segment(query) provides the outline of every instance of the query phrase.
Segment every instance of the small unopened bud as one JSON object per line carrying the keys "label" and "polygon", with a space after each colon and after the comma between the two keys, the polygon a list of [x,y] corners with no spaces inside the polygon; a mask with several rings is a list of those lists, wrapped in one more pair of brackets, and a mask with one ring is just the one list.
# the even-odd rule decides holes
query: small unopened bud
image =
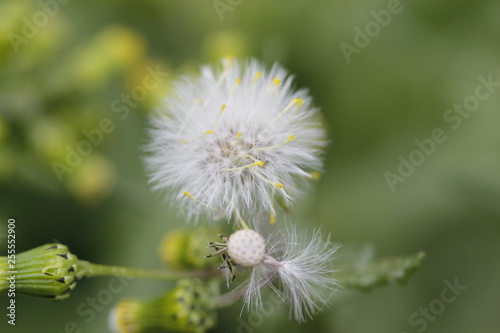
{"label": "small unopened bud", "polygon": [[214,302],[217,296],[212,287],[198,279],[182,279],[177,282],[176,286],[163,296],[155,300],[143,302],[138,300],[125,299],[120,301],[112,311],[109,318],[109,324],[112,331],[118,333],[139,333],[148,331],[152,329],[160,329],[168,331],[204,333],[209,329],[215,326],[217,318],[217,314],[214,308]]}
{"label": "small unopened bud", "polygon": [[220,263],[216,260],[208,260],[204,257],[207,255],[207,245],[212,239],[214,234],[220,233],[219,229],[210,228],[205,226],[200,226],[193,229],[180,229],[174,230],[166,234],[161,243],[159,249],[159,255],[162,260],[169,268],[174,269],[182,270],[199,269],[215,267]]}
{"label": "small unopened bud", "polygon": [[56,300],[60,300],[68,298],[72,290],[75,288],[77,280],[81,278],[83,273],[79,268],[78,260],[76,256],[69,252],[68,248],[60,244],[55,243],[44,245],[18,254],[14,259],[8,260],[8,257],[0,257],[0,292],[4,292],[8,291],[11,285],[15,285],[15,292],[31,296],[48,298]]}

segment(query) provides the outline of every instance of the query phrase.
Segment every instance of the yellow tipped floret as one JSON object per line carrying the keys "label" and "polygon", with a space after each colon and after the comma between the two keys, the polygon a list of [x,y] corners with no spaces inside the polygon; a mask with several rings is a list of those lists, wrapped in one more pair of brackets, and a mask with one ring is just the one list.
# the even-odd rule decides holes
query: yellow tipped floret
{"label": "yellow tipped floret", "polygon": [[187,123],[191,117],[193,113],[197,108],[201,102],[201,100],[200,98],[196,98],[192,106],[188,112],[181,125],[179,129],[176,134],[178,135],[181,134],[185,127]]}
{"label": "yellow tipped floret", "polygon": [[250,155],[243,155],[241,156],[246,157],[251,159],[260,167],[261,167],[266,163],[264,162],[259,160]]}
{"label": "yellow tipped floret", "polygon": [[217,116],[214,126],[214,128],[217,128],[219,121],[221,117],[227,106],[227,104],[222,104],[220,108],[220,110]]}
{"label": "yellow tipped floret", "polygon": [[229,97],[227,102],[225,103],[227,104],[231,98],[236,89],[240,83],[241,82],[241,78],[237,78],[234,84]]}
{"label": "yellow tipped floret", "polygon": [[276,216],[275,212],[271,210],[270,214],[270,218],[269,223],[271,224],[275,224],[277,220],[276,221]]}
{"label": "yellow tipped floret", "polygon": [[269,93],[274,88],[276,92],[278,91],[281,83],[281,79],[277,78],[274,78],[267,90],[266,93]]}
{"label": "yellow tipped floret", "polygon": [[[209,130],[200,135],[194,138],[192,142],[195,142],[196,141],[205,135],[213,134],[215,132],[211,130]],[[182,139],[179,141],[185,144],[190,144],[190,142],[189,141],[185,139]]]}
{"label": "yellow tipped floret", "polygon": [[278,115],[277,117],[272,120],[269,124],[262,132],[263,133],[264,133],[278,120],[286,113],[295,105],[296,105],[295,111],[297,111],[300,106],[303,105],[304,101],[302,98],[294,98]]}
{"label": "yellow tipped floret", "polygon": [[210,209],[218,212],[222,212],[222,210],[212,207],[205,203],[201,201],[196,198],[190,193],[188,191],[184,191],[183,194],[187,197],[200,204]]}
{"label": "yellow tipped floret", "polygon": [[214,128],[217,128],[220,119],[222,115],[230,101],[233,94],[237,87],[240,83],[241,82],[241,78],[237,78],[234,84],[231,92],[225,104],[222,104],[218,115],[215,121]]}
{"label": "yellow tipped floret", "polygon": [[278,182],[273,182],[268,179],[259,173],[260,172],[255,171],[254,174],[263,181],[269,184],[278,188],[279,189],[283,190],[284,188],[283,184]]}
{"label": "yellow tipped floret", "polygon": [[257,72],[254,77],[251,83],[253,84],[262,76],[262,72]]}
{"label": "yellow tipped floret", "polygon": [[262,167],[265,163],[265,162],[257,160],[256,161],[256,162],[251,164],[239,167],[234,168],[222,169],[225,171],[235,171],[244,169],[249,168],[256,166]]}
{"label": "yellow tipped floret", "polygon": [[292,102],[296,105],[293,112],[295,114],[298,110],[304,103],[304,100],[301,98],[294,98]]}
{"label": "yellow tipped floret", "polygon": [[241,132],[237,132],[237,138],[236,142],[238,143],[241,139],[242,135]]}
{"label": "yellow tipped floret", "polygon": [[304,101],[302,98],[294,98],[292,102],[293,103],[298,105],[299,106],[303,105]]}
{"label": "yellow tipped floret", "polygon": [[[207,130],[207,131],[200,135],[194,138],[192,142],[194,142],[198,140],[204,136],[207,135],[213,134],[215,132],[212,130]],[[185,140],[181,140],[181,142],[185,143],[189,143],[189,142]]]}
{"label": "yellow tipped floret", "polygon": [[279,144],[278,144],[274,146],[259,148],[255,148],[254,151],[263,151],[275,149],[294,140],[295,138],[296,137],[292,134],[284,141]]}

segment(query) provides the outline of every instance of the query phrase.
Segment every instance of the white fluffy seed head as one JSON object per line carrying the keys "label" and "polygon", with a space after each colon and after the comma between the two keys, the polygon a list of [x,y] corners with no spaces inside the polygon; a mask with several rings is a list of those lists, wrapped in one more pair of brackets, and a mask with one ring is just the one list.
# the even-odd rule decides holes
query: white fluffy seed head
{"label": "white fluffy seed head", "polygon": [[278,294],[281,299],[290,306],[290,317],[300,322],[304,321],[329,304],[329,299],[337,288],[337,282],[334,277],[335,271],[331,265],[333,257],[340,245],[330,243],[329,238],[323,238],[319,230],[313,232],[312,237],[307,237],[306,233],[298,233],[294,227],[288,227],[282,232],[270,237],[267,241],[267,252],[261,264],[253,268],[248,281],[241,286],[244,290],[244,301],[249,310],[261,311],[263,304],[261,290],[266,286]]}
{"label": "white fluffy seed head", "polygon": [[306,90],[292,90],[292,79],[286,71],[277,65],[268,70],[257,61],[240,62],[233,60],[223,61],[222,68],[203,67],[200,76],[180,79],[176,82],[172,93],[152,119],[153,128],[150,132],[151,141],[148,147],[149,155],[146,160],[155,189],[162,190],[172,195],[187,214],[188,221],[197,221],[207,216],[215,220],[222,217],[230,219],[237,210],[245,218],[267,216],[274,211],[273,203],[279,200],[288,205],[297,192],[297,183],[302,179],[312,178],[321,167],[322,163],[319,157],[324,145],[324,130]]}
{"label": "white fluffy seed head", "polygon": [[234,262],[245,267],[252,267],[258,265],[263,261],[266,251],[266,244],[264,238],[258,233],[249,229],[242,229],[232,233],[227,242],[227,247],[226,249],[227,253]]}

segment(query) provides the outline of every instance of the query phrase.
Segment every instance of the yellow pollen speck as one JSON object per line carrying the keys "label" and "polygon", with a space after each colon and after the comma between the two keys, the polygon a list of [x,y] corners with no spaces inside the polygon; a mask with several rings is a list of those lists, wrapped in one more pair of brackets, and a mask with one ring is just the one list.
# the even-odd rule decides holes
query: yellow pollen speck
{"label": "yellow pollen speck", "polygon": [[224,105],[221,105],[220,112],[222,112],[226,109],[227,105],[226,104],[222,104]]}
{"label": "yellow pollen speck", "polygon": [[183,139],[179,140],[182,142],[180,143],[188,144],[189,142],[187,140]]}
{"label": "yellow pollen speck", "polygon": [[258,162],[255,163],[260,167],[264,167],[262,166],[266,163],[262,161],[258,161]]}
{"label": "yellow pollen speck", "polygon": [[274,78],[272,82],[272,84],[278,86],[281,82],[281,80],[277,78]]}
{"label": "yellow pollen speck", "polygon": [[310,175],[312,179],[316,180],[320,179],[321,175],[319,172],[311,172]]}
{"label": "yellow pollen speck", "polygon": [[277,188],[281,189],[285,188],[284,187],[282,183],[274,183],[273,186],[274,184]]}
{"label": "yellow pollen speck", "polygon": [[256,82],[262,75],[262,72],[257,72],[254,77],[252,81],[252,84]]}
{"label": "yellow pollen speck", "polygon": [[194,200],[194,197],[189,192],[185,191],[182,193],[189,198]]}
{"label": "yellow pollen speck", "polygon": [[303,105],[304,101],[302,98],[294,98],[293,101],[293,103],[298,105],[299,106]]}
{"label": "yellow pollen speck", "polygon": [[269,219],[270,224],[275,224],[276,222],[276,214],[275,216],[274,212],[271,211],[270,216],[270,221]]}
{"label": "yellow pollen speck", "polygon": [[206,131],[204,134],[206,135],[215,133],[211,130]]}
{"label": "yellow pollen speck", "polygon": [[237,135],[238,138],[241,138],[242,135],[241,132],[238,132]]}

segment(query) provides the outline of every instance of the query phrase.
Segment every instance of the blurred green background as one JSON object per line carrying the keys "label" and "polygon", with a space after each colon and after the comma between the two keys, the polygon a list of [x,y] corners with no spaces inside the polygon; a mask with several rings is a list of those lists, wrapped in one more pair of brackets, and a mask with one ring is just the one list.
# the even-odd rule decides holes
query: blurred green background
{"label": "blurred green background", "polygon": [[[325,156],[325,174],[292,212],[292,219],[312,228],[320,226],[345,246],[338,257],[359,251],[381,257],[427,251],[426,261],[405,287],[384,287],[367,294],[355,291],[338,291],[330,309],[302,326],[288,321],[286,309],[278,309],[261,323],[245,314],[238,320],[240,305],[221,312],[216,332],[336,332],[340,333],[399,332],[498,332],[500,326],[500,91],[495,91],[455,129],[442,118],[446,111],[475,93],[479,76],[500,81],[500,2],[496,0],[402,1],[389,24],[371,32],[368,45],[351,54],[349,63],[340,46],[342,42],[355,46],[356,27],[364,31],[367,24],[375,20],[373,13],[389,8],[391,1],[284,1],[227,1],[118,1],[108,0],[60,3],[53,1],[0,0],[0,254],[6,253],[5,236],[7,218],[15,217],[18,252],[55,240],[68,245],[80,258],[101,263],[158,268],[157,246],[165,232],[184,223],[172,208],[150,191],[141,158],[141,148],[146,142],[147,115],[165,94],[172,79],[228,54],[240,57],[255,57],[270,65],[276,60],[295,74],[297,87],[307,87],[324,114],[331,141]],[[168,289],[164,283],[132,280],[124,291],[94,311],[92,320],[77,313],[78,306],[107,286],[108,277],[81,281],[69,300],[59,303],[17,296],[17,327],[8,326],[5,317],[0,320],[0,332],[65,332],[67,321],[75,321],[82,332],[107,332],[108,311],[123,297],[151,298]],[[432,130],[442,127],[448,138],[392,192],[383,173],[397,173],[400,155],[407,159],[417,147],[413,140],[430,138]],[[71,173],[64,174],[61,183],[53,170],[52,162],[65,162],[67,146],[74,148],[85,137],[82,131],[98,128],[102,118],[109,118],[115,127]],[[411,324],[408,317],[441,296],[445,280],[455,280],[469,287],[426,326]],[[121,94],[130,94],[151,70],[158,67],[169,76],[126,112],[116,112],[112,105],[124,106]],[[7,306],[8,297],[0,295],[1,307]]]}

